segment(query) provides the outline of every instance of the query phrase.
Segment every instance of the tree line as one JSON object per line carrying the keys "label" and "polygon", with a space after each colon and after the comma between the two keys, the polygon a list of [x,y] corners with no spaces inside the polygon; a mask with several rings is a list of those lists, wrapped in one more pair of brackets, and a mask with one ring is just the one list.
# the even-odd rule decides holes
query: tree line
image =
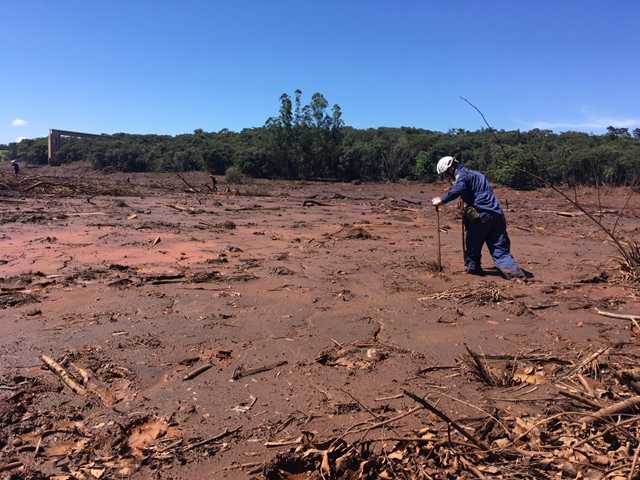
{"label": "tree line", "polygon": [[[513,188],[530,189],[540,186],[537,179],[525,172],[530,172],[553,185],[637,185],[640,181],[640,129],[608,127],[606,134],[598,135],[572,131],[555,134],[550,130],[534,129],[529,131],[480,129],[476,131],[457,129],[441,132],[409,127],[356,129],[343,124],[341,108],[336,104],[331,107],[322,94],[315,93],[308,104],[302,106],[300,89],[292,96],[281,94],[278,115],[267,119],[263,126],[235,132],[224,129],[218,132],[206,132],[200,129],[188,134],[174,136],[115,133],[112,140],[64,138],[58,155],[62,164],[87,159],[96,169],[137,172],[205,170],[222,176],[230,168],[255,178],[345,181],[396,181],[400,179],[434,181],[437,161],[444,155],[453,155],[469,167],[482,171],[493,181]],[[47,164],[47,137],[0,145],[0,155],[7,160],[15,159],[34,164]]]}

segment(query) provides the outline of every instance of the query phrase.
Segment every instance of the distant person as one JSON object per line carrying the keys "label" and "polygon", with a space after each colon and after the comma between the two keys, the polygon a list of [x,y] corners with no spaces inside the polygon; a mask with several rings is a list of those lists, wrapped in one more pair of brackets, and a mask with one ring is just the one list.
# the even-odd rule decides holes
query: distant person
{"label": "distant person", "polygon": [[215,177],[211,174],[208,176],[211,178],[212,184],[212,191],[216,192],[217,190],[217,182]]}
{"label": "distant person", "polygon": [[11,162],[14,169],[14,172],[16,176],[19,174],[19,170],[20,168],[18,163],[15,160],[11,160],[13,161]]}
{"label": "distant person", "polygon": [[525,274],[516,262],[510,251],[510,241],[506,229],[506,220],[500,204],[494,195],[491,186],[483,174],[465,167],[454,158],[450,156],[445,156],[438,161],[437,172],[442,180],[448,179],[452,184],[450,191],[441,198],[437,197],[432,199],[433,205],[438,206],[449,202],[457,198],[461,198],[465,205],[463,223],[466,229],[464,260],[467,273],[482,276],[484,272],[481,266],[481,251],[485,242],[495,263],[506,278],[524,278]]}

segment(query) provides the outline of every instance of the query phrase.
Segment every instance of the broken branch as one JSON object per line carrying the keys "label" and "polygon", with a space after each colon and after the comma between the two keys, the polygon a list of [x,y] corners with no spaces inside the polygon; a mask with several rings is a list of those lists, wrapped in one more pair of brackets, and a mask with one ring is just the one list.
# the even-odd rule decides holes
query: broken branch
{"label": "broken branch", "polygon": [[76,393],[82,394],[86,393],[84,387],[79,384],[74,380],[72,378],[61,365],[51,358],[44,355],[40,357],[47,365],[70,389]]}
{"label": "broken branch", "polygon": [[640,330],[640,325],[637,320],[640,320],[640,316],[630,315],[617,314],[596,309],[596,313],[607,317],[621,319],[627,319],[632,321],[635,327],[639,330]]}
{"label": "broken branch", "polygon": [[477,447],[484,451],[488,451],[490,449],[471,435],[456,422],[448,417],[448,416],[430,404],[422,398],[406,390],[402,390],[404,394],[420,404],[425,408],[439,417],[448,424],[449,424],[456,430]]}
{"label": "broken branch", "polygon": [[194,378],[212,367],[212,364],[208,363],[208,364],[203,365],[196,368],[187,373],[183,378],[183,381],[189,380]]}
{"label": "broken branch", "polygon": [[601,409],[594,413],[583,417],[578,422],[589,425],[590,424],[596,424],[607,420],[612,416],[630,412],[635,412],[640,405],[640,396],[636,396],[623,401]]}

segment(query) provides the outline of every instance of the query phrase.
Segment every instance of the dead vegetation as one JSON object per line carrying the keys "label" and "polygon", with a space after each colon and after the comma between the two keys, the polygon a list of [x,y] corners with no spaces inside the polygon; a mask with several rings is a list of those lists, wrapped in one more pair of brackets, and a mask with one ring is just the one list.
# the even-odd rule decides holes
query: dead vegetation
{"label": "dead vegetation", "polygon": [[42,195],[57,196],[84,195],[93,196],[100,195],[121,196],[131,194],[133,189],[131,185],[114,185],[114,183],[85,176],[79,176],[71,179],[54,176],[37,176],[25,175],[15,176],[0,172],[0,194],[10,196],[21,195],[19,196],[30,195],[40,196]]}
{"label": "dead vegetation", "polygon": [[[450,265],[460,242],[449,237],[444,271],[434,262],[433,223],[416,224],[414,216],[400,219],[377,189],[356,199],[326,191],[316,196],[324,201],[301,206],[300,198],[254,201],[246,197],[178,190],[174,182],[157,202],[144,204],[133,196],[122,202],[95,198],[106,221],[94,222],[90,211],[67,215],[69,203],[52,203],[46,216],[25,203],[19,212],[3,211],[8,229],[3,267],[23,260],[18,240],[22,228],[33,227],[22,243],[47,259],[39,265],[35,253],[26,252],[30,272],[0,279],[0,311],[6,318],[2,355],[8,360],[0,379],[0,477],[13,480],[178,477],[205,475],[215,478],[351,480],[355,479],[550,478],[628,479],[640,476],[638,316],[621,314],[622,307],[633,308],[637,290],[615,278],[584,251],[602,242],[583,243],[582,230],[558,243],[576,242],[577,259],[560,256],[545,264],[546,244],[538,249],[545,254],[529,257],[542,280],[524,284],[486,278],[473,284]],[[97,232],[96,236],[63,241],[65,230],[41,232],[61,217],[65,224],[82,220],[80,232]],[[345,218],[346,206],[331,219],[333,200],[359,202],[355,214]],[[433,351],[455,352],[450,362],[436,362]],[[74,209],[92,195],[89,181],[82,191]],[[530,228],[523,243],[545,242]],[[112,248],[123,248],[123,256],[101,258]],[[570,337],[590,323],[592,327],[577,340]],[[57,272],[34,267],[55,261]],[[153,260],[133,261],[133,255],[153,255]],[[66,197],[66,189],[43,194]],[[161,188],[163,182],[149,182],[149,189]],[[26,214],[32,226],[16,220]],[[78,310],[86,297],[89,308]]]}
{"label": "dead vegetation", "polygon": [[[586,353],[574,362],[567,357],[557,358],[542,354],[523,355],[505,360],[490,360],[468,348],[457,369],[471,381],[480,382],[476,403],[446,394],[436,386],[420,392],[403,389],[403,396],[415,402],[389,414],[379,415],[372,412],[370,421],[353,425],[335,438],[316,439],[311,435],[300,437],[288,453],[282,453],[262,470],[268,480],[292,479],[305,472],[305,478],[328,479],[426,478],[431,479],[466,478],[518,478],[529,479],[552,478],[577,478],[622,479],[635,478],[640,474],[638,460],[640,449],[640,414],[639,379],[634,360],[611,354],[609,347]],[[475,414],[458,419],[445,414],[452,404],[463,404]],[[415,430],[403,428],[403,422],[408,416],[419,417],[422,427]],[[527,405],[544,406],[544,414],[528,412]]]}

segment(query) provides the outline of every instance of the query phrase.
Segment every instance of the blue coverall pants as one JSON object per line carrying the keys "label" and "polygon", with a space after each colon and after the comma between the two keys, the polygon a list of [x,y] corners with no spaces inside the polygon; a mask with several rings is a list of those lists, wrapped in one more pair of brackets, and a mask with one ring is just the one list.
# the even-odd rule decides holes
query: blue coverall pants
{"label": "blue coverall pants", "polygon": [[466,230],[464,260],[468,272],[482,274],[481,255],[482,248],[485,243],[495,263],[505,276],[510,277],[524,275],[510,251],[510,241],[506,229],[507,225],[504,216],[496,213],[479,212],[479,218],[474,221],[464,219]]}

